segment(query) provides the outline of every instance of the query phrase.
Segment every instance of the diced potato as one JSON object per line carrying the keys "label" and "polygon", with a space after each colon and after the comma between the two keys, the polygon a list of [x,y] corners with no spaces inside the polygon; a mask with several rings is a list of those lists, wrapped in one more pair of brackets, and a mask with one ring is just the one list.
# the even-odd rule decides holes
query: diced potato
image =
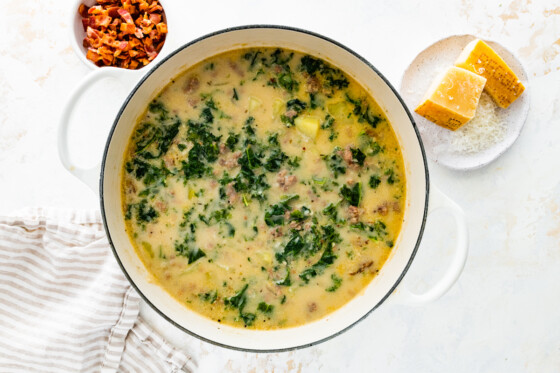
{"label": "diced potato", "polygon": [[273,258],[271,253],[267,251],[259,250],[255,252],[261,259],[264,263],[268,264],[272,264]]}
{"label": "diced potato", "polygon": [[148,242],[142,241],[141,244],[144,249],[148,254],[152,259],[154,256],[153,250],[152,249],[152,245]]}
{"label": "diced potato", "polygon": [[195,190],[191,188],[188,188],[188,199],[190,200],[195,197]]}
{"label": "diced potato", "polygon": [[260,99],[253,96],[252,95],[249,99],[249,109],[248,107],[249,112],[255,111],[258,108],[262,105],[262,101]]}
{"label": "diced potato", "polygon": [[273,100],[272,107],[273,115],[273,119],[279,118],[285,105],[284,101],[278,98],[277,98]]}
{"label": "diced potato", "polygon": [[348,117],[352,111],[351,105],[347,102],[345,101],[341,101],[336,103],[328,105],[327,109],[330,115],[334,117],[335,119],[344,120],[348,118]]}
{"label": "diced potato", "polygon": [[297,129],[302,133],[312,139],[316,138],[320,124],[320,120],[318,118],[311,116],[307,116],[302,116],[296,117],[294,122]]}

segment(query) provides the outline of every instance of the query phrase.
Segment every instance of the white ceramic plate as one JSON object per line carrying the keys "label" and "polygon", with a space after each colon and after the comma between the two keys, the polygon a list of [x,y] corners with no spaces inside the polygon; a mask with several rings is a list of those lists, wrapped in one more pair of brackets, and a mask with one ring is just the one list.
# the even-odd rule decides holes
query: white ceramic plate
{"label": "white ceramic plate", "polygon": [[522,95],[506,109],[497,108],[499,118],[506,124],[506,133],[503,139],[483,150],[472,153],[459,152],[452,149],[451,145],[454,133],[435,124],[412,111],[422,100],[431,83],[440,72],[453,65],[463,48],[476,37],[472,35],[456,35],[438,41],[421,52],[412,62],[404,72],[400,86],[400,93],[411,111],[419,129],[428,157],[435,162],[450,168],[460,170],[467,170],[479,168],[488,164],[505,152],[515,141],[519,136],[528,114],[530,102],[527,74],[519,60],[508,50],[496,42],[485,40],[507,63],[523,83],[526,88]]}

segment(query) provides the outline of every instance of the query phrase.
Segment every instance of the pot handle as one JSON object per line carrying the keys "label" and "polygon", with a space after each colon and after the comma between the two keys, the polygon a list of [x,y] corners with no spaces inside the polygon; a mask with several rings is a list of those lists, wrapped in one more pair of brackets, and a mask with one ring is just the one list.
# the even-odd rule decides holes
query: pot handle
{"label": "pot handle", "polygon": [[443,277],[429,290],[422,294],[416,294],[409,290],[404,283],[395,293],[397,302],[408,305],[419,305],[431,302],[436,300],[442,296],[453,286],[460,276],[465,265],[468,252],[468,228],[465,216],[463,211],[460,207],[437,188],[432,185],[430,192],[430,201],[428,211],[428,215],[432,214],[434,211],[445,210],[452,214],[456,223],[457,239],[455,250],[455,254],[449,267]]}
{"label": "pot handle", "polygon": [[71,94],[63,109],[59,122],[57,140],[59,158],[63,166],[76,177],[86,184],[94,193],[98,193],[99,189],[100,163],[91,168],[82,168],[74,165],[70,156],[68,148],[68,131],[71,115],[77,102],[88,89],[95,82],[105,78],[115,78],[126,84],[128,81],[125,79],[132,77],[121,69],[110,67],[102,67],[88,74],[78,85]]}

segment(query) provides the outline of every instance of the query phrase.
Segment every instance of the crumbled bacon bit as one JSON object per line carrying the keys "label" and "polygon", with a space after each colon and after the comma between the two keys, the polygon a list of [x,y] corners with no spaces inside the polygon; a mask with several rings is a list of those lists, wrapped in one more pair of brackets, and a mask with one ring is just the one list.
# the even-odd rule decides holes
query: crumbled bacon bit
{"label": "crumbled bacon bit", "polygon": [[113,66],[131,69],[136,69],[145,66],[157,56],[163,46],[167,32],[167,26],[163,19],[163,9],[156,0],[98,0],[96,5],[91,7],[81,4],[78,9],[86,35],[83,41],[83,46],[87,48],[86,57],[99,66]]}

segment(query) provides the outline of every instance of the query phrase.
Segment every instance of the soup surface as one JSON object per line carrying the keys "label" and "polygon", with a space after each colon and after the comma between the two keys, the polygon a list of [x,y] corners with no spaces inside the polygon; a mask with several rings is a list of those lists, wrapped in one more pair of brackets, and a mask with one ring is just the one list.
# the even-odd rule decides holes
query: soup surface
{"label": "soup surface", "polygon": [[122,181],[123,206],[128,234],[144,264],[163,288],[186,306],[211,319],[234,326],[267,329],[291,327],[323,317],[351,300],[376,276],[394,246],[402,224],[406,198],[404,167],[398,144],[390,124],[376,103],[358,83],[323,60],[285,49],[262,48],[238,50],[215,56],[192,67],[171,82],[151,103],[137,125],[126,150]]}

